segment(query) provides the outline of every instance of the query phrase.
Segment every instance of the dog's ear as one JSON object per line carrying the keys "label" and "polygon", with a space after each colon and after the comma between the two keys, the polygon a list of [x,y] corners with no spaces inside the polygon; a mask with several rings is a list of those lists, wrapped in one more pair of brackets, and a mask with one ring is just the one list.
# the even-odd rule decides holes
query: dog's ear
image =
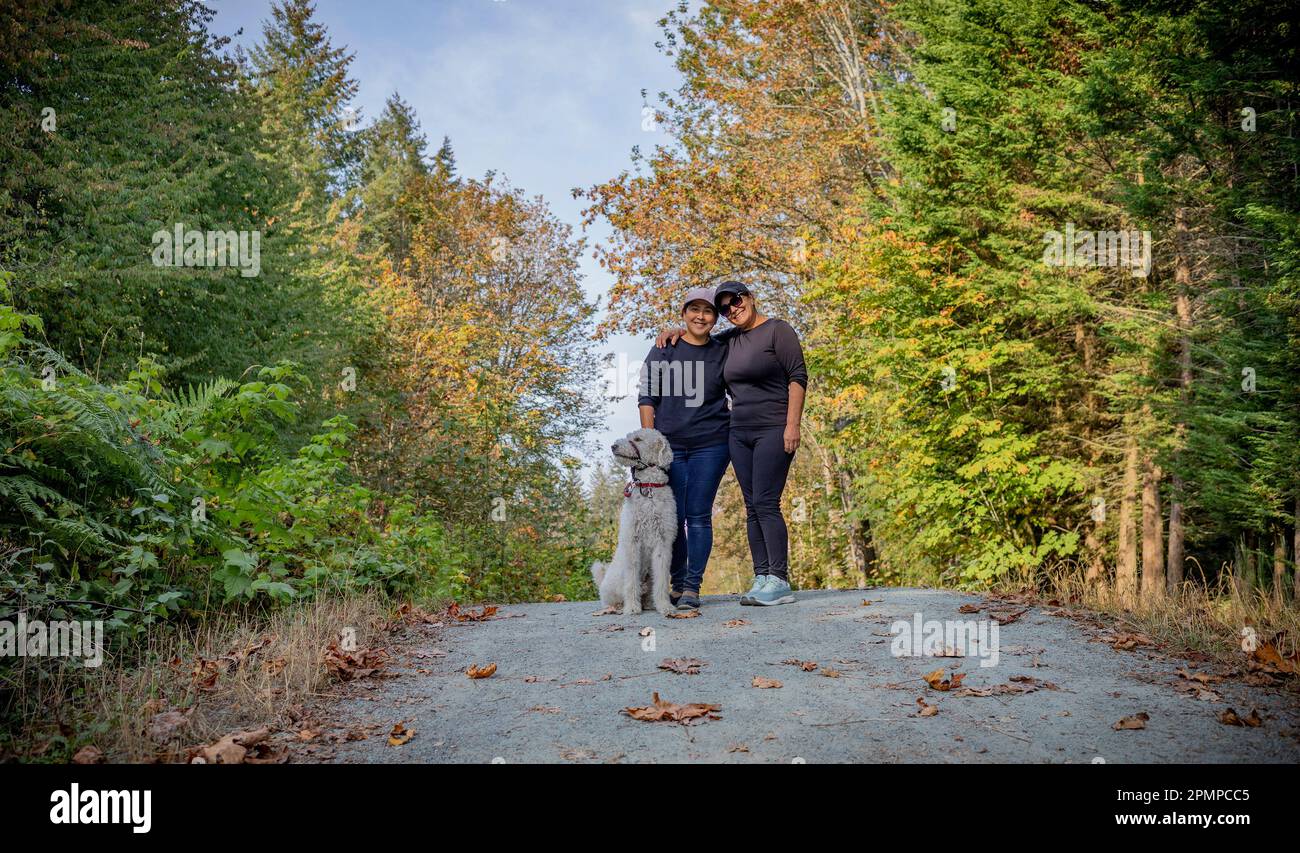
{"label": "dog's ear", "polygon": [[667,468],[672,464],[674,456],[673,450],[668,441],[662,434],[658,434],[656,438],[656,447],[657,457],[654,463],[660,467]]}

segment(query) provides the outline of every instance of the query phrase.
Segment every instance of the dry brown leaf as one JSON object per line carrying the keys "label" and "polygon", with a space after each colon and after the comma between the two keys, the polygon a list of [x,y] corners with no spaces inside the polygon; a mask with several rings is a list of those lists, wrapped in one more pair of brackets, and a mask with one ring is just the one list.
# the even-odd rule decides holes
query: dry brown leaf
{"label": "dry brown leaf", "polygon": [[331,674],[343,681],[351,681],[368,677],[378,677],[384,675],[384,669],[390,659],[387,650],[366,648],[353,651],[346,651],[340,648],[337,641],[332,641],[323,654],[323,664]]}
{"label": "dry brown leaf", "polygon": [[927,704],[923,697],[919,697],[915,700],[919,707],[917,716],[922,717],[931,717],[937,715],[938,711],[938,706]]}
{"label": "dry brown leaf", "polygon": [[402,723],[397,723],[393,727],[389,734],[388,741],[388,746],[400,746],[410,741],[417,731],[407,727]]}
{"label": "dry brown leaf", "polygon": [[250,752],[269,737],[269,728],[262,727],[257,729],[235,732],[227,735],[212,744],[200,747],[191,753],[190,763],[201,764],[244,764]]}
{"label": "dry brown leaf", "polygon": [[733,620],[728,620],[723,623],[724,627],[740,627],[750,625],[749,620],[743,619],[731,619]]}
{"label": "dry brown leaf", "polygon": [[983,609],[982,605],[968,603],[962,605],[958,608],[958,612],[964,614],[969,614],[976,613]]}
{"label": "dry brown leaf", "polygon": [[922,676],[923,680],[933,689],[946,692],[952,689],[960,687],[961,683],[965,676],[965,673],[954,673],[950,679],[944,678],[944,669],[940,668]]}
{"label": "dry brown leaf", "polygon": [[1239,716],[1233,707],[1221,712],[1218,718],[1221,723],[1228,725],[1246,727],[1258,727],[1262,726],[1263,721],[1259,714],[1257,709],[1252,709],[1251,713],[1245,717]]}
{"label": "dry brown leaf", "polygon": [[839,671],[828,667],[820,669],[820,674],[823,676],[833,678],[840,678],[843,674]]}
{"label": "dry brown leaf", "polygon": [[1141,730],[1146,728],[1146,723],[1151,717],[1145,712],[1141,712],[1123,718],[1111,726],[1115,730]]}
{"label": "dry brown leaf", "polygon": [[101,750],[97,747],[93,745],[87,745],[78,750],[72,760],[74,764],[84,765],[104,763],[105,758]]}
{"label": "dry brown leaf", "polygon": [[699,610],[689,610],[687,611],[676,611],[666,614],[667,618],[678,619],[686,619],[699,617],[701,615]]}
{"label": "dry brown leaf", "polygon": [[1009,610],[989,613],[989,618],[1001,625],[1006,625],[1017,621],[1027,612],[1027,608],[1013,611]]}
{"label": "dry brown leaf", "polygon": [[777,680],[759,676],[754,676],[751,683],[753,688],[764,689],[775,689],[783,687],[782,683]]}
{"label": "dry brown leaf", "polygon": [[806,661],[795,658],[782,660],[781,664],[798,666],[804,671],[810,672],[816,670],[819,665],[813,661]]}
{"label": "dry brown leaf", "polygon": [[483,666],[471,665],[466,671],[466,675],[471,679],[481,679],[491,677],[497,670],[497,663],[490,663]]}
{"label": "dry brown leaf", "polygon": [[158,743],[164,743],[174,737],[177,730],[189,724],[189,712],[183,712],[176,710],[172,710],[154,715],[148,723],[147,730],[151,739]]}
{"label": "dry brown leaf", "polygon": [[692,675],[699,674],[701,667],[708,664],[704,661],[696,658],[685,658],[681,659],[664,659],[658,666],[658,668],[670,671],[675,673]]}
{"label": "dry brown leaf", "polygon": [[1176,673],[1179,677],[1184,679],[1198,682],[1203,685],[1207,685],[1223,681],[1223,676],[1197,672],[1189,672],[1187,669],[1183,668],[1176,671]]}
{"label": "dry brown leaf", "polygon": [[702,703],[677,704],[663,700],[656,691],[652,698],[652,705],[643,707],[626,707],[621,712],[637,720],[652,722],[674,722],[686,724],[693,720],[720,719],[716,712],[721,711],[721,705]]}
{"label": "dry brown leaf", "polygon": [[472,610],[468,610],[462,611],[457,603],[452,603],[448,608],[447,613],[448,617],[456,619],[457,622],[474,621],[484,621],[492,618],[497,612],[499,608],[496,606],[485,606],[476,611]]}
{"label": "dry brown leaf", "polygon": [[1294,675],[1300,672],[1300,653],[1284,656],[1280,653],[1275,643],[1263,642],[1258,645],[1251,654],[1251,660],[1260,664],[1263,672],[1275,672],[1290,675]]}

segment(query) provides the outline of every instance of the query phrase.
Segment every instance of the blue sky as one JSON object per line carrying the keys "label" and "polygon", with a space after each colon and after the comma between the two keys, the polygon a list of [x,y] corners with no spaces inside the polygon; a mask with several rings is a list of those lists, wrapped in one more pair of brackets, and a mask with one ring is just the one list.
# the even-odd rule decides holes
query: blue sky
{"label": "blue sky", "polygon": [[[492,169],[529,194],[544,197],[557,217],[578,228],[582,204],[569,191],[601,182],[629,167],[631,146],[640,145],[644,151],[669,141],[663,132],[642,129],[642,106],[656,104],[658,91],[675,89],[680,79],[670,60],[653,46],[662,34],[656,22],[676,3],[670,0],[316,0],[316,18],[328,28],[334,46],[346,46],[355,56],[350,72],[360,85],[355,103],[364,124],[379,114],[387,97],[395,90],[415,108],[433,153],[444,135],[450,136],[461,175],[477,177]],[[248,47],[260,37],[262,21],[270,18],[270,0],[212,0],[214,31],[231,36],[243,29],[235,41]],[[603,429],[594,436],[602,447],[638,425],[634,396],[609,406]],[[587,233],[589,248],[583,267],[587,294],[604,296],[612,281],[592,256],[590,245],[604,239],[609,230],[600,222]],[[624,353],[624,363],[638,363],[649,348],[650,340],[620,335],[598,345],[601,352]]]}

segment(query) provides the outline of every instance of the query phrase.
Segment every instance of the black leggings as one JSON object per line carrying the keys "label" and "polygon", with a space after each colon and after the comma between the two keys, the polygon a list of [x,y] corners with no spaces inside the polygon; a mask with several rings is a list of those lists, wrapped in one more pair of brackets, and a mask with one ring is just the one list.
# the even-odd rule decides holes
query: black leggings
{"label": "black leggings", "polygon": [[732,426],[729,435],[729,449],[732,464],[743,495],[747,513],[747,532],[756,575],[770,574],[788,581],[788,538],[787,529],[781,510],[781,498],[794,454],[784,452],[784,426],[740,428]]}

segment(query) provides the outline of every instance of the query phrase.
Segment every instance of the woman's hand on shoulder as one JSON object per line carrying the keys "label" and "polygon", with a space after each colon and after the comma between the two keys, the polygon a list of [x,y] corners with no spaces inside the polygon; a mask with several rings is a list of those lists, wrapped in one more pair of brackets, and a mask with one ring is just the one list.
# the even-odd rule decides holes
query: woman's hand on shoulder
{"label": "woman's hand on shoulder", "polygon": [[675,345],[678,340],[683,336],[685,329],[678,327],[673,327],[660,332],[656,339],[656,346],[662,348],[671,345]]}

